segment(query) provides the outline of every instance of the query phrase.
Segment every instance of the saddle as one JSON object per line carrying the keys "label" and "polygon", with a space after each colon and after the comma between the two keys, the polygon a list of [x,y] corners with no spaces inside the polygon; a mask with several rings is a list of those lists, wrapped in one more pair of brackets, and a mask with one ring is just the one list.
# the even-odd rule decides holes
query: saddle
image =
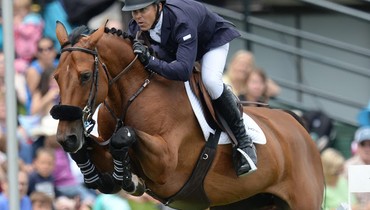
{"label": "saddle", "polygon": [[[217,114],[217,110],[215,110],[212,104],[212,100],[209,95],[202,81],[201,77],[201,73],[199,61],[194,64],[193,73],[189,82],[191,89],[200,102],[203,108],[203,113],[207,122],[213,129],[217,130],[219,129],[226,132],[234,145],[238,144],[236,139],[233,133],[226,122],[221,116]],[[237,96],[234,97],[238,105],[241,115],[243,114],[243,103],[240,102]]]}

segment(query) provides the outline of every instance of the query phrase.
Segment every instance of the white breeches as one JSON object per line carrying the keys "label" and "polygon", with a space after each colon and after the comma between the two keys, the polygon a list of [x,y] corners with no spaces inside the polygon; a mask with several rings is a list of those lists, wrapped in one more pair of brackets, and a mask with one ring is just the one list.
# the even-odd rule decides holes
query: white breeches
{"label": "white breeches", "polygon": [[224,88],[223,83],[223,72],[225,67],[227,56],[229,49],[229,43],[225,44],[225,45],[212,49],[205,54],[201,60],[202,81],[212,100],[214,100],[220,97],[222,93]]}

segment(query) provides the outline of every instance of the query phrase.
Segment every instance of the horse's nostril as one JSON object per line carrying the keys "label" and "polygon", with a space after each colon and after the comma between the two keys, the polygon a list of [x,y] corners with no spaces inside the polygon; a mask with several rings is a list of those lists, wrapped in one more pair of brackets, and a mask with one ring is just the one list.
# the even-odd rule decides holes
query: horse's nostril
{"label": "horse's nostril", "polygon": [[74,152],[78,150],[79,148],[79,144],[78,139],[76,135],[68,135],[63,139],[59,141],[59,142],[63,148],[66,152]]}

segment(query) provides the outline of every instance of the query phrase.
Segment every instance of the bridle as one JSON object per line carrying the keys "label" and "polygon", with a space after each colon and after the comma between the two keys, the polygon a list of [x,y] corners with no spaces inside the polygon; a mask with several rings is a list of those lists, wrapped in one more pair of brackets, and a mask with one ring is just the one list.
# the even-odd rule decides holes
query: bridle
{"label": "bridle", "polygon": [[[130,70],[135,61],[137,60],[138,56],[136,55],[134,59],[117,75],[113,78],[109,80],[111,77],[107,68],[105,64],[100,61],[99,56],[97,49],[93,50],[88,49],[79,47],[69,47],[61,49],[61,54],[65,52],[69,52],[78,51],[93,55],[94,56],[93,79],[91,86],[87,103],[85,107],[81,111],[81,108],[76,106],[64,105],[56,105],[51,109],[50,113],[54,119],[70,121],[78,120],[80,117],[82,120],[84,131],[84,136],[89,137],[92,130],[96,123],[93,117],[94,110],[98,88],[99,74],[99,64],[101,65],[105,72],[109,81],[108,85],[111,85],[119,79],[123,75]],[[111,113],[115,116],[112,110],[108,109]],[[149,80],[145,82],[146,86],[150,80],[146,79]],[[123,122],[123,117],[119,120]],[[141,88],[139,88],[140,92],[142,91]],[[72,115],[69,113],[75,113]],[[138,94],[134,97],[136,98]]]}

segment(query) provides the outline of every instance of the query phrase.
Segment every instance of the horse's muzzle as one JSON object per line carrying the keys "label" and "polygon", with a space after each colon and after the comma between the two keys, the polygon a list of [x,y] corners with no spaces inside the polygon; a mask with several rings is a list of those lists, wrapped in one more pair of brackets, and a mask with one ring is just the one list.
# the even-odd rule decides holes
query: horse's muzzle
{"label": "horse's muzzle", "polygon": [[62,147],[64,151],[70,153],[74,153],[81,149],[83,144],[79,140],[78,142],[78,137],[75,135],[67,135],[69,136],[65,136],[65,138],[63,140],[59,139],[58,140],[59,143]]}

